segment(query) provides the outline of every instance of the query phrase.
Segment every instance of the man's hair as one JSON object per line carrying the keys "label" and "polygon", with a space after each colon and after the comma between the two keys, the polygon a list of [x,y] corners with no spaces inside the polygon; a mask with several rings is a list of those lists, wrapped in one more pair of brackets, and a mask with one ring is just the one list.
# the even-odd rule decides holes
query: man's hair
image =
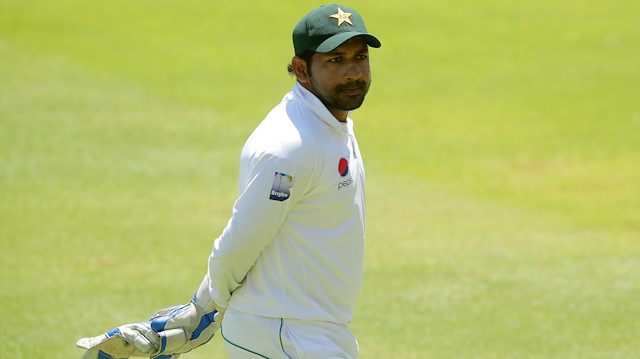
{"label": "man's hair", "polygon": [[[307,72],[309,77],[311,77],[312,76],[311,71],[311,66],[312,58],[315,52],[311,51],[312,50],[308,50],[297,56],[300,57],[307,65]],[[290,76],[295,76],[292,64],[289,64],[287,69]]]}

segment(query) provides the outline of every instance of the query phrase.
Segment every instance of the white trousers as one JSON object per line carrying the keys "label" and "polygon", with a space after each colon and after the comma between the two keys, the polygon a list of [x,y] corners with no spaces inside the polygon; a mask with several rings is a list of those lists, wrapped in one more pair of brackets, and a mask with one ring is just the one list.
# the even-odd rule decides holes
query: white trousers
{"label": "white trousers", "polygon": [[225,314],[221,330],[227,352],[230,359],[256,359],[260,358],[279,359],[355,359],[358,355],[358,344],[348,325],[315,321],[261,317],[228,308]]}

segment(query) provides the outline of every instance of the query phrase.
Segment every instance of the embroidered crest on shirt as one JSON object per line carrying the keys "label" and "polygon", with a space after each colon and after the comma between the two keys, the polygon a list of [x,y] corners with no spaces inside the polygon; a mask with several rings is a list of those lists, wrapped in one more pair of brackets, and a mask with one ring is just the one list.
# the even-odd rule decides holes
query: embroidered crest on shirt
{"label": "embroidered crest on shirt", "polygon": [[287,200],[290,196],[290,189],[293,185],[295,179],[291,176],[283,173],[275,172],[274,179],[269,199],[279,201],[283,201]]}

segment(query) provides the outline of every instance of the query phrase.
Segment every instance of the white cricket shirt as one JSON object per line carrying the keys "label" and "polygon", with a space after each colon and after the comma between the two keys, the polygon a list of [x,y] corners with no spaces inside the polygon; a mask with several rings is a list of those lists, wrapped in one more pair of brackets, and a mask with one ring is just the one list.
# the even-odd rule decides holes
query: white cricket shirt
{"label": "white cricket shirt", "polygon": [[339,122],[313,94],[297,83],[255,130],[246,142],[241,155],[239,175],[239,196],[234,205],[232,217],[220,237],[216,239],[209,261],[210,290],[214,301],[220,306],[267,317],[305,319],[344,323],[351,322],[362,281],[365,231],[365,174],[350,118],[344,123]]}

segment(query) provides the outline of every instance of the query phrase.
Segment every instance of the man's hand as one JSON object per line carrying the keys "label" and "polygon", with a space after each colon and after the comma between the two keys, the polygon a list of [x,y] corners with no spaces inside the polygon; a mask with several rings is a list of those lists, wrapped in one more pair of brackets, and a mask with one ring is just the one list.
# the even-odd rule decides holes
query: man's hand
{"label": "man's hand", "polygon": [[180,353],[185,353],[209,341],[220,327],[224,313],[224,309],[218,308],[211,298],[209,291],[209,278],[207,274],[201,284],[190,303],[183,306],[169,308],[158,311],[153,317],[150,322],[151,328],[160,336],[160,346],[158,350],[158,355],[162,355]]}
{"label": "man's hand", "polygon": [[[149,322],[123,325],[99,336],[80,339],[75,346],[88,350],[81,359],[123,359],[131,357],[150,357],[159,345],[160,339],[157,333],[152,330]],[[175,356],[168,356],[154,357],[158,359],[174,359],[179,357],[179,354]]]}
{"label": "man's hand", "polygon": [[185,353],[209,341],[220,327],[225,309],[216,306],[209,294],[209,278],[207,274],[192,300],[186,305],[172,307],[160,310],[147,322],[123,325],[102,335],[90,338],[83,338],[76,343],[77,347],[87,349],[82,359],[124,359],[132,356],[149,357],[153,359],[177,359],[181,353]]}

